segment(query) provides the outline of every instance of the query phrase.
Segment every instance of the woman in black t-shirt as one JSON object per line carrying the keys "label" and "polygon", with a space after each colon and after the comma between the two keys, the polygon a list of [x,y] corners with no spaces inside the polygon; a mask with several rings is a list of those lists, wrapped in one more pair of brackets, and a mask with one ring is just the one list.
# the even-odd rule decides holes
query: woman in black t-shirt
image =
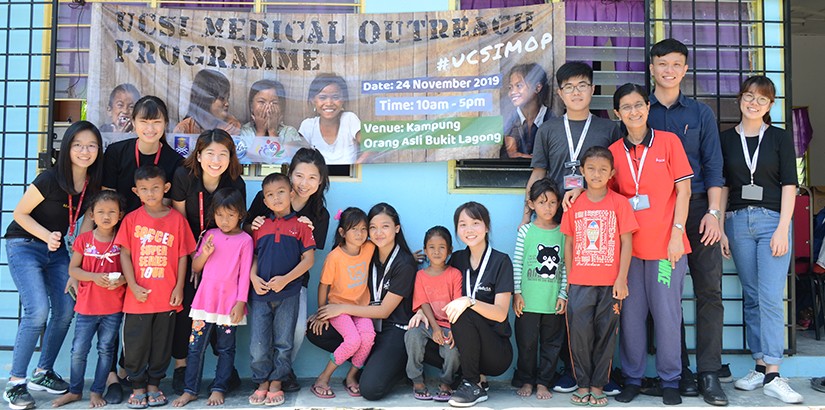
{"label": "woman in black t-shirt", "polygon": [[467,202],[456,209],[454,216],[456,236],[467,245],[466,249],[455,252],[450,259],[450,265],[458,269],[463,277],[462,297],[451,302],[444,308],[452,325],[452,331],[456,346],[459,350],[463,381],[453,394],[449,403],[454,406],[467,407],[487,400],[487,394],[481,383],[481,375],[500,375],[508,369],[512,361],[513,354],[510,340],[511,330],[507,321],[512,293],[514,289],[512,263],[508,255],[493,249],[489,243],[490,216],[487,208],[476,202]]}
{"label": "woman in black t-shirt", "polygon": [[741,118],[739,125],[722,133],[720,139],[724,163],[725,185],[722,190],[723,231],[721,244],[723,255],[733,259],[742,285],[747,342],[755,362],[755,369],[734,383],[739,390],[753,390],[761,387],[765,394],[788,403],[800,403],[804,398],[792,389],[783,378],[779,377],[779,366],[783,358],[785,335],[784,295],[790,258],[791,221],[794,210],[797,182],[795,153],[790,133],[771,125],[769,113],[774,103],[776,92],[773,82],[765,76],[752,76],[743,83],[738,96]]}
{"label": "woman in black t-shirt", "polygon": [[[368,285],[370,292],[371,302],[369,306],[341,304],[326,304],[311,319],[311,330],[306,334],[310,341],[325,350],[333,352],[343,339],[335,330],[327,325],[329,319],[342,314],[375,319],[377,333],[373,347],[361,373],[360,380],[344,380],[349,395],[360,395],[369,400],[380,400],[405,376],[407,357],[404,337],[412,312],[412,295],[417,264],[405,240],[397,211],[390,204],[380,203],[371,208],[368,214],[370,239],[376,246],[368,274]],[[328,396],[331,392],[322,390],[315,395]]]}
{"label": "woman in black t-shirt", "polygon": [[[235,188],[246,198],[245,182],[241,177],[242,167],[237,156],[234,141],[226,131],[219,129],[205,131],[198,137],[195,148],[175,172],[170,195],[174,209],[185,216],[195,238],[199,238],[202,232],[215,226],[215,222],[207,217],[212,214],[212,194],[220,188]],[[173,374],[173,388],[178,395],[183,394],[186,363],[189,339],[192,329],[192,321],[189,314],[200,274],[193,272],[190,277],[184,284],[183,310],[177,314],[172,346],[172,356],[175,360],[175,370]],[[228,386],[215,386],[225,391]],[[239,381],[236,370],[232,375]]]}
{"label": "woman in black t-shirt", "polygon": [[[69,126],[63,138],[56,166],[48,169],[36,177],[14,209],[12,221],[5,234],[9,271],[18,291],[23,310],[16,336],[9,380],[5,393],[6,400],[16,408],[34,408],[34,402],[27,389],[28,365],[42,333],[43,339],[38,364],[28,384],[28,388],[60,394],[68,391],[68,384],[54,372],[53,366],[74,316],[74,302],[69,293],[69,255],[64,238],[74,236],[77,222],[92,197],[100,190],[102,174],[102,140],[99,130],[90,122],[80,121]],[[91,218],[84,218],[80,231],[86,231],[92,228]]]}

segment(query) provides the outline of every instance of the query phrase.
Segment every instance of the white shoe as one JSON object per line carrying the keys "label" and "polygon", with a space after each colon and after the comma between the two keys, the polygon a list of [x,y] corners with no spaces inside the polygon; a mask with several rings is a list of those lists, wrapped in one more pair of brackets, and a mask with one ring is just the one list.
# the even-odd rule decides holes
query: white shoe
{"label": "white shoe", "polygon": [[763,386],[762,385],[765,377],[765,374],[758,372],[754,370],[750,370],[746,376],[735,381],[734,386],[735,388],[740,390],[751,391]]}
{"label": "white shoe", "polygon": [[788,384],[786,378],[777,377],[769,383],[764,385],[763,390],[765,395],[776,398],[788,404],[801,403],[803,400],[803,396],[792,389]]}

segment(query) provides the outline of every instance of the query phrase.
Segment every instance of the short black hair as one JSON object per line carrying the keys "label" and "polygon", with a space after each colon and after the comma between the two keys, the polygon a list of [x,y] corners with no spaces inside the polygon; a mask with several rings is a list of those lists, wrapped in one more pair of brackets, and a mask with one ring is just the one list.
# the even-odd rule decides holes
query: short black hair
{"label": "short black hair", "polygon": [[556,78],[558,87],[561,87],[564,82],[575,77],[583,77],[587,78],[589,82],[593,83],[593,70],[591,66],[581,61],[572,61],[564,64],[556,71]]}
{"label": "short black hair", "polygon": [[646,88],[640,85],[631,83],[626,83],[618,88],[614,93],[613,98],[613,105],[615,110],[618,111],[620,108],[620,100],[624,97],[633,93],[637,93],[642,96],[645,103],[649,103],[649,95]]}
{"label": "short black hair", "polygon": [[586,150],[582,157],[581,163],[583,167],[588,159],[595,158],[602,158],[608,160],[612,168],[614,168],[614,157],[609,149],[601,146],[592,146]]}
{"label": "short black hair", "polygon": [[262,182],[262,187],[278,182],[285,182],[291,188],[291,182],[289,178],[286,174],[279,173],[275,173],[271,173],[266,176]]}
{"label": "short black hair", "polygon": [[107,201],[111,201],[117,203],[120,211],[126,211],[126,202],[124,197],[114,190],[104,189],[92,197],[89,207],[89,209],[93,211],[96,205],[101,202]]}
{"label": "short black hair", "polygon": [[162,169],[157,166],[153,165],[143,165],[136,169],[134,174],[134,178],[135,182],[148,180],[156,178],[161,178],[164,184],[168,182],[166,174]]}
{"label": "short black hair", "polygon": [[211,203],[210,221],[215,221],[214,213],[220,208],[226,208],[237,212],[242,220],[246,219],[247,212],[245,199],[238,189],[231,187],[226,187],[216,190],[213,196]]}
{"label": "short black hair", "polygon": [[652,46],[649,53],[651,60],[655,57],[661,57],[675,52],[684,55],[686,62],[689,55],[687,46],[679,41],[672,38],[668,38],[658,42]]}

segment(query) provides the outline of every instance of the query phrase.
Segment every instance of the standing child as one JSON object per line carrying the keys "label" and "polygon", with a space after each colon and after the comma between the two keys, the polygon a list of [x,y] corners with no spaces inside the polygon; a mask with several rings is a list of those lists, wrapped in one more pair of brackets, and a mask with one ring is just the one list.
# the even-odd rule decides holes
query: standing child
{"label": "standing child", "polygon": [[567,273],[562,262],[564,255],[564,237],[555,218],[561,197],[556,184],[548,177],[534,182],[529,191],[528,207],[536,213],[535,220],[519,228],[513,261],[514,279],[514,293],[513,308],[516,315],[515,332],[518,355],[517,365],[513,380],[514,385],[522,385],[517,394],[523,397],[531,396],[534,385],[538,399],[548,399],[552,397],[550,390],[558,360],[566,334],[565,321]]}
{"label": "standing child", "polygon": [[164,405],[169,401],[158,387],[169,365],[176,312],[181,310],[188,255],[196,249],[195,241],[183,215],[163,204],[163,196],[170,188],[165,172],[157,166],[147,165],[137,169],[134,174],[135,184],[133,191],[143,203],[142,207],[126,215],[114,243],[121,247],[122,271],[131,292],[126,292],[123,308],[125,315],[123,329],[124,367],[132,384],[133,392],[128,401],[128,408],[144,408]]}
{"label": "standing child", "polygon": [[570,349],[578,388],[571,398],[572,405],[605,407],[608,401],[603,389],[608,380],[615,349],[622,300],[628,296],[627,278],[632,252],[632,233],[637,230],[638,226],[627,198],[607,188],[608,180],[615,174],[612,154],[606,147],[594,146],[587,150],[583,156],[581,169],[588,188],[564,214],[560,230],[565,234],[565,264],[568,274],[568,310],[567,317]]}
{"label": "standing child", "polygon": [[255,244],[255,256],[250,277],[255,292],[251,295],[250,306],[252,325],[250,353],[253,381],[259,385],[256,390],[249,398],[249,404],[275,406],[284,403],[282,382],[288,379],[292,369],[291,353],[293,346],[294,330],[300,305],[301,276],[311,268],[314,262],[315,243],[310,226],[300,221],[291,207],[292,189],[289,178],[284,174],[272,173],[265,178],[262,185],[264,203],[272,212],[260,228],[252,233]]}
{"label": "standing child", "polygon": [[115,244],[116,226],[123,214],[122,210],[125,205],[123,198],[114,191],[104,190],[94,197],[90,205],[96,229],[79,234],[72,246],[74,251],[69,266],[69,275],[78,280],[75,331],[71,354],[71,381],[68,392],[51,403],[55,408],[81,399],[88,354],[90,350],[93,336],[98,335],[98,359],[93,382],[90,393],[90,407],[101,407],[107,404],[103,397],[106,382],[112,360],[117,350],[116,342],[123,314],[122,310],[126,280],[121,276],[120,247]]}
{"label": "standing child", "polygon": [[[422,312],[432,328],[422,323],[415,327],[410,327],[405,334],[405,343],[408,356],[406,371],[408,376],[413,382],[414,398],[421,400],[435,400],[441,402],[449,401],[452,395],[451,388],[456,373],[460,365],[458,350],[452,337],[449,320],[443,308],[450,302],[461,297],[462,276],[456,268],[447,265],[447,259],[452,251],[452,238],[446,227],[436,226],[425,232],[424,251],[430,262],[430,266],[417,272],[413,296],[413,310]],[[426,346],[430,338],[439,346],[439,353],[443,360],[439,391],[435,397],[430,395],[423,378],[423,366]]]}
{"label": "standing child", "polygon": [[[323,268],[318,291],[318,302],[319,308],[328,304],[350,304],[364,306],[370,303],[370,295],[367,288],[368,268],[376,246],[367,240],[367,216],[361,209],[350,207],[341,213],[332,251],[328,254]],[[336,348],[324,370],[318,377],[311,390],[317,397],[327,399],[336,397],[329,385],[329,380],[336,368],[351,358],[352,366],[344,381],[350,396],[360,396],[355,375],[359,369],[363,367],[374,343],[376,333],[371,319],[342,314],[328,320],[330,325],[343,337],[343,342]],[[320,329],[314,327],[316,334],[320,333]]]}
{"label": "standing child", "polygon": [[204,233],[205,240],[193,260],[192,271],[202,272],[200,285],[192,303],[189,317],[193,318],[186,369],[184,394],[173,402],[173,406],[181,407],[197,398],[202,379],[203,357],[213,332],[216,338],[215,346],[218,354],[217,366],[211,394],[207,401],[208,406],[222,405],[234,364],[237,325],[246,325],[246,306],[250,282],[249,276],[252,264],[254,245],[251,237],[240,228],[240,223],[245,217],[245,200],[240,191],[231,187],[217,190],[212,199],[212,211],[211,220],[218,226]]}

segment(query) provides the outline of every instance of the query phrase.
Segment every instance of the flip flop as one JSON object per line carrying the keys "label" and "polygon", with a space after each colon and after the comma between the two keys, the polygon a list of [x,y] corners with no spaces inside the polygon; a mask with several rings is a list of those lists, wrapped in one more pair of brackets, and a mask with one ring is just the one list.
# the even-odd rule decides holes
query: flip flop
{"label": "flip flop", "polygon": [[[168,398],[164,395],[162,391],[159,390],[154,392],[147,392],[148,400],[148,407],[159,407],[164,406],[168,404]],[[164,399],[160,400],[161,396]]]}
{"label": "flip flop", "polygon": [[264,390],[255,390],[252,395],[249,396],[248,401],[250,405],[264,405],[266,400],[268,391]]}
{"label": "flip flop", "polygon": [[413,389],[413,395],[415,399],[420,400],[433,400],[433,396],[428,391],[427,387],[423,387],[425,388],[419,390]]}
{"label": "flip flop", "polygon": [[[570,400],[571,404],[578,406],[590,406],[590,399],[591,393],[587,392],[588,393],[583,393],[573,392]],[[574,400],[575,397],[579,401]]]}
{"label": "flip flop", "polygon": [[608,405],[607,395],[603,394],[598,395],[591,393],[590,395],[592,399],[596,399],[594,400],[599,401],[605,399],[605,403],[599,403],[593,404],[592,402],[588,402],[591,407],[604,407]]}
{"label": "flip flop", "polygon": [[352,397],[361,397],[360,391],[360,387],[356,384],[348,385],[346,379],[343,380],[343,385],[345,388],[347,393]]}
{"label": "flip flop", "polygon": [[316,397],[323,399],[331,399],[336,397],[335,393],[331,389],[329,386],[324,387],[316,384],[312,384],[311,391]]}
{"label": "flip flop", "polygon": [[439,390],[439,391],[433,398],[434,401],[439,402],[446,402],[450,400],[452,396],[452,392],[451,391],[443,390]]}
{"label": "flip flop", "polygon": [[123,399],[123,389],[121,383],[117,382],[111,384],[107,387],[106,391],[103,397],[107,404],[118,404],[122,403]]}
{"label": "flip flop", "polygon": [[269,406],[278,406],[284,404],[285,400],[284,393],[283,391],[278,391],[276,392],[267,392],[265,402],[264,400],[264,405]]}
{"label": "flip flop", "polygon": [[825,377],[817,377],[810,380],[811,388],[817,391],[825,393]]}
{"label": "flip flop", "polygon": [[[146,409],[148,406],[147,397],[147,393],[135,394],[134,393],[130,395],[129,401],[126,406],[131,409]],[[131,402],[136,399],[139,402],[136,404]]]}

